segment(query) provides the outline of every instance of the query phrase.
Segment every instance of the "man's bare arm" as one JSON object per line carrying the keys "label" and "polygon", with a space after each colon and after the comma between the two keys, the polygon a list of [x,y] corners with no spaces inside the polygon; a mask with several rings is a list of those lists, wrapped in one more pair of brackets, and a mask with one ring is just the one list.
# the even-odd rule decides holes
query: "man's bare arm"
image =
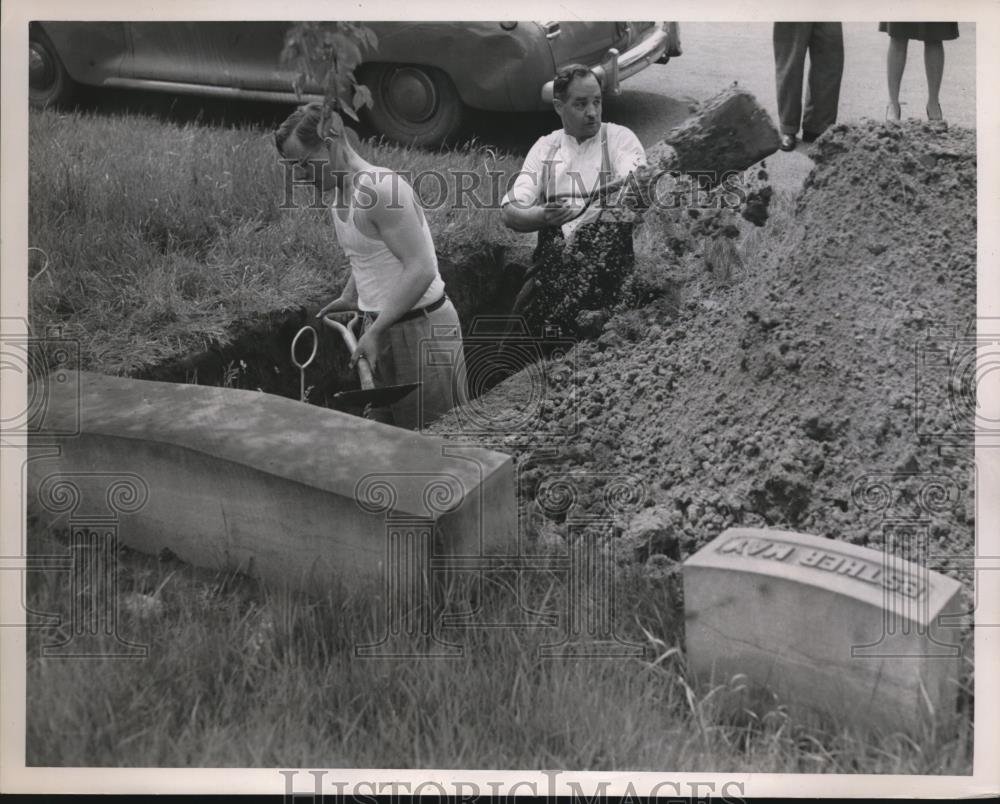
{"label": "man's bare arm", "polygon": [[334,313],[354,311],[358,309],[357,304],[358,300],[355,280],[352,273],[340,296],[325,306],[318,312],[316,317],[320,318],[329,313]]}
{"label": "man's bare arm", "polygon": [[378,199],[371,209],[366,212],[366,218],[377,230],[380,238],[403,265],[402,277],[389,294],[374,326],[383,331],[412,308],[426,291],[436,275],[436,261],[432,239],[422,225],[422,213],[416,207],[416,201],[409,186],[401,182],[398,202],[390,203],[385,192],[380,192]]}

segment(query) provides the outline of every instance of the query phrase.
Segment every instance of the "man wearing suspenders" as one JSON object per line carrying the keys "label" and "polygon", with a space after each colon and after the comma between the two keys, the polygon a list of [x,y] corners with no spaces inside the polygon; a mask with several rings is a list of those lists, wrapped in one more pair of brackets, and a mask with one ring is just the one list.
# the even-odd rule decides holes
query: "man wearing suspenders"
{"label": "man wearing suspenders", "polygon": [[554,81],[554,108],[564,127],[540,138],[529,151],[520,173],[502,202],[503,223],[518,232],[539,232],[531,270],[514,306],[513,314],[527,318],[530,325],[555,324],[572,333],[580,311],[610,308],[619,300],[623,282],[634,265],[631,223],[595,221],[600,205],[586,203],[596,188],[622,179],[646,163],[645,153],[636,135],[624,126],[601,122],[602,90],[597,76],[585,65],[570,65],[559,72]]}
{"label": "man wearing suspenders", "polygon": [[277,130],[274,141],[282,157],[295,161],[295,181],[312,181],[320,190],[333,189],[332,223],[351,266],[351,276],[342,294],[319,311],[317,318],[331,312],[362,311],[365,326],[352,359],[352,367],[362,355],[371,363],[376,387],[421,382],[421,386],[389,409],[375,409],[372,418],[409,429],[419,429],[466,399],[464,358],[459,318],[445,292],[428,223],[412,187],[398,173],[363,160],[347,139],[348,132],[338,114],[329,111],[324,122],[321,104],[313,103],[298,108]]}

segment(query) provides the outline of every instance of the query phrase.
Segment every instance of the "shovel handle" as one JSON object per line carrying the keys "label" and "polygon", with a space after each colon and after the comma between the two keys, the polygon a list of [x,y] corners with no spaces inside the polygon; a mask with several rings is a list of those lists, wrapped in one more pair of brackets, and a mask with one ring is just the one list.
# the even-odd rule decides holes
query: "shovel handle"
{"label": "shovel handle", "polygon": [[[353,354],[357,347],[357,341],[352,328],[360,318],[356,313],[346,325],[325,316],[322,320],[326,325],[340,333],[350,353]],[[366,357],[360,357],[356,364],[362,389],[367,390],[372,390],[375,386],[371,365]]]}
{"label": "shovel handle", "polygon": [[357,367],[362,389],[367,390],[372,390],[375,386],[371,366],[367,358],[360,356],[357,362]]}
{"label": "shovel handle", "polygon": [[352,329],[355,321],[359,319],[356,313],[348,322],[346,326],[328,315],[322,318],[323,323],[340,334],[346,345],[351,355],[357,347],[357,341]]}

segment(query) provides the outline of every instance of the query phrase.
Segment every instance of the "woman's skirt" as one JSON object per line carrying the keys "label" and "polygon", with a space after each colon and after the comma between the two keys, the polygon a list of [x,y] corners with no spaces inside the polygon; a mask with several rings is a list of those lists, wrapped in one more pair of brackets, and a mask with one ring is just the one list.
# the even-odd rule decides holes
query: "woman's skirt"
{"label": "woman's skirt", "polygon": [[880,22],[879,31],[887,33],[893,38],[899,38],[912,39],[926,42],[931,41],[953,40],[959,38],[958,22]]}

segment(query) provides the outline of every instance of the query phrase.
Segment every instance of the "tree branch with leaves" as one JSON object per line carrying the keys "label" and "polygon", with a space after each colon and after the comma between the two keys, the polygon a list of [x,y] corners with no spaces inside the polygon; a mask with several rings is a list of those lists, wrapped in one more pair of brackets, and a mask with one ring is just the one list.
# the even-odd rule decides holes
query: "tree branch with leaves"
{"label": "tree branch with leaves", "polygon": [[368,87],[356,81],[355,70],[362,62],[366,52],[376,50],[379,44],[373,30],[363,23],[335,21],[331,22],[295,22],[286,33],[280,62],[294,67],[297,71],[292,87],[300,102],[304,92],[317,90],[323,94],[323,111],[321,127],[325,125],[327,117],[333,118],[335,127],[340,121],[336,118],[340,112],[357,121],[360,108],[373,106],[373,99]]}

